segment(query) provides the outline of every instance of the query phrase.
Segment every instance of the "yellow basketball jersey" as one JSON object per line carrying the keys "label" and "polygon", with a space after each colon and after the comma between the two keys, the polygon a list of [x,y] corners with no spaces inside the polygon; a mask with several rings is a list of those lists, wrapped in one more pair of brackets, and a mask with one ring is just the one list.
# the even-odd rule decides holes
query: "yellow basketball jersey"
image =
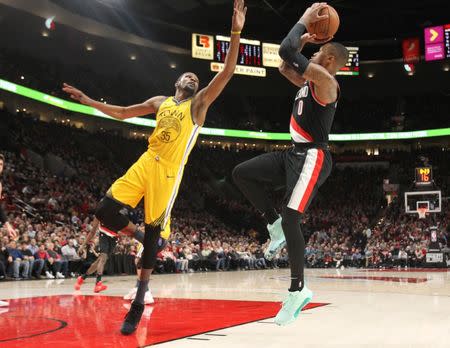
{"label": "yellow basketball jersey", "polygon": [[156,118],[157,124],[155,129],[149,139],[149,151],[155,153],[163,159],[176,165],[185,165],[187,161],[189,154],[194,146],[201,127],[195,124],[192,118],[191,111],[192,98],[178,103],[174,97],[169,97],[161,104],[157,113]]}

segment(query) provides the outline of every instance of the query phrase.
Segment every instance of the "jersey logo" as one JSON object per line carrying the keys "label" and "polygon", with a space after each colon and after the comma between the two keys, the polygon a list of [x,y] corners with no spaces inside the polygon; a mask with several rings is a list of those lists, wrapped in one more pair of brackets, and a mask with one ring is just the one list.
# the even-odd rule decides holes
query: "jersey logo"
{"label": "jersey logo", "polygon": [[157,137],[160,141],[166,143],[170,143],[174,141],[179,137],[181,130],[181,124],[180,120],[176,117],[170,115],[159,119],[158,126],[156,131]]}
{"label": "jersey logo", "polygon": [[309,91],[309,87],[307,85],[305,86],[304,86],[298,91],[296,96],[295,99],[296,100],[300,98],[304,98],[308,96]]}

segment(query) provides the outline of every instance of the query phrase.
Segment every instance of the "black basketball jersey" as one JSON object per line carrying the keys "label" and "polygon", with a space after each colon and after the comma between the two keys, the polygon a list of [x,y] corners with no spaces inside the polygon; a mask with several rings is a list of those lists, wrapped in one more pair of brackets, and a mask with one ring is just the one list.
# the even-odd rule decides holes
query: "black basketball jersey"
{"label": "black basketball jersey", "polygon": [[[329,135],[334,118],[338,101],[328,104],[322,103],[317,97],[314,92],[314,86],[312,82],[306,81],[296,95],[290,122],[290,131],[291,137],[294,143],[327,143],[329,139]],[[338,100],[339,98],[339,89],[338,91]]]}

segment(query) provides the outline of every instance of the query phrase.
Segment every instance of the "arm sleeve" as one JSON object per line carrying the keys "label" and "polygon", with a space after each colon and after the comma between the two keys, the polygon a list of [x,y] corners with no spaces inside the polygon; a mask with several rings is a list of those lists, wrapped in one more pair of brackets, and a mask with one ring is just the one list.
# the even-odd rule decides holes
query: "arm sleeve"
{"label": "arm sleeve", "polygon": [[309,64],[309,60],[305,56],[301,54],[300,49],[300,39],[306,29],[304,25],[298,22],[291,30],[282,42],[279,49],[279,54],[282,59],[291,66],[299,73],[302,75],[306,70]]}

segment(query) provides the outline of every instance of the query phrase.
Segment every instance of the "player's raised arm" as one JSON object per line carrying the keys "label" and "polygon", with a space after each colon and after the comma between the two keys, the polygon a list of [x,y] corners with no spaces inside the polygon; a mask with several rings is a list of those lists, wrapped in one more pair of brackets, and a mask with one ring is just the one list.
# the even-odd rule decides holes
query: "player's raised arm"
{"label": "player's raised arm", "polygon": [[[302,86],[305,82],[307,80],[294,69],[294,68],[284,61],[282,61],[279,67],[280,73],[284,76],[293,84],[298,87]],[[311,43],[320,44],[329,41],[329,39],[322,40],[318,40],[315,34],[312,35],[308,33],[306,33],[301,36],[298,51],[301,52],[307,43]]]}
{"label": "player's raised arm", "polygon": [[196,109],[195,122],[200,125],[203,125],[206,115],[206,111],[208,108],[220,94],[230,80],[234,73],[236,66],[239,51],[240,39],[240,35],[244,25],[247,8],[245,5],[244,0],[234,0],[234,9],[232,19],[232,23],[230,45],[225,61],[223,70],[217,74],[207,86],[199,92],[195,98]]}
{"label": "player's raised arm", "polygon": [[[301,38],[308,26],[327,17],[329,15],[321,15],[319,14],[321,10],[327,7],[326,3],[316,3],[307,9],[299,21],[291,30],[282,42],[279,51],[280,57],[307,80],[312,81],[318,85],[329,82],[335,78],[324,68],[318,64],[312,63],[301,53]],[[322,43],[330,40],[331,38],[319,42]]]}
{"label": "player's raised arm", "polygon": [[153,97],[142,103],[129,106],[119,106],[107,104],[97,101],[89,97],[80,90],[64,82],[62,90],[70,95],[71,98],[85,105],[91,106],[104,113],[116,119],[122,120],[135,117],[156,113],[160,105],[166,97],[160,96]]}

